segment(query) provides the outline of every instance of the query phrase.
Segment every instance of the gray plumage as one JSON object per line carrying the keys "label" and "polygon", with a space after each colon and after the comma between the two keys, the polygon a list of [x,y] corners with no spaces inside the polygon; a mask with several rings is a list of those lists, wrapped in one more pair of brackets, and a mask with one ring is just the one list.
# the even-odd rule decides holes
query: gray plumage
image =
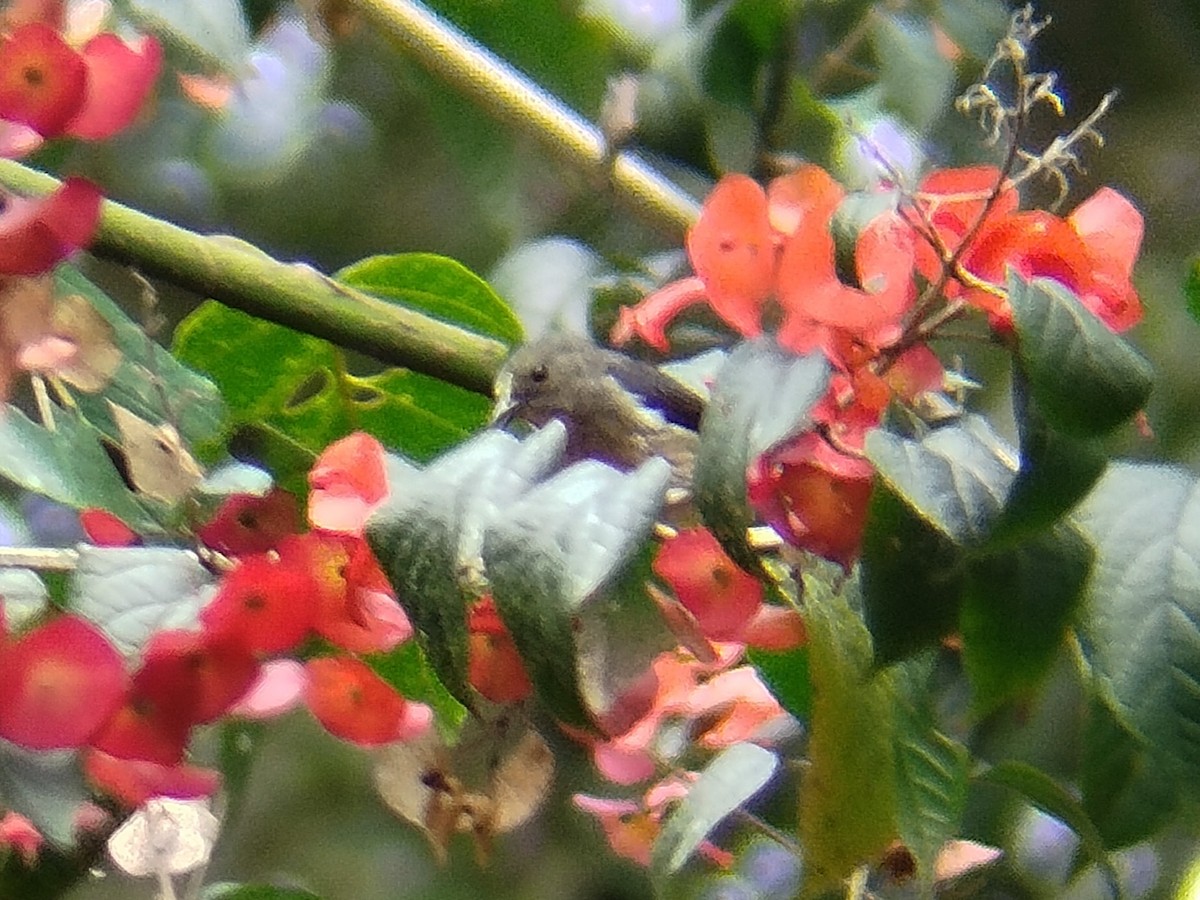
{"label": "gray plumage", "polygon": [[630,470],[654,455],[664,457],[672,466],[672,488],[689,486],[698,439],[696,432],[705,401],[691,389],[649,364],[595,345],[581,336],[557,333],[543,337],[516,350],[503,367],[495,385],[494,421],[502,426],[517,420],[539,427],[556,418],[567,427],[566,463],[588,458],[604,461],[622,470]]}

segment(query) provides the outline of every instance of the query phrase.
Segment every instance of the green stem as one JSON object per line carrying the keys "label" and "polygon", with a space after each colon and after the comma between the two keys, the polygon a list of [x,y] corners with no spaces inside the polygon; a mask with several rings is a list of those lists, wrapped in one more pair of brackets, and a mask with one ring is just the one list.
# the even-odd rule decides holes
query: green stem
{"label": "green stem", "polygon": [[351,4],[383,35],[452,87],[479,103],[487,112],[521,132],[533,135],[552,152],[602,184],[608,180],[619,198],[656,224],[680,235],[695,222],[699,211],[698,202],[635,155],[625,150],[609,156],[600,130],[502,60],[420,4],[406,0],[351,0]]}
{"label": "green stem", "polygon": [[[247,243],[228,236],[203,236],[109,200],[103,204],[101,227],[90,249],[95,255],[129,265],[253,315],[369,354],[384,362],[400,365],[484,394],[490,394],[492,380],[507,352],[504,345],[337,283],[308,266],[279,262]],[[49,193],[60,183],[52,177],[10,160],[0,160],[0,185],[31,196]]]}

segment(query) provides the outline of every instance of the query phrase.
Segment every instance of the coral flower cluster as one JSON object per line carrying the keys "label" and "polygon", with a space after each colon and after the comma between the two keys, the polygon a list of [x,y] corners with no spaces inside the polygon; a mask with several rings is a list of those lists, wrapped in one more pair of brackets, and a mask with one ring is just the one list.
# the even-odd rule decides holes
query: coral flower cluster
{"label": "coral flower cluster", "polygon": [[1003,287],[1009,270],[1059,281],[1112,330],[1123,331],[1141,320],[1141,304],[1129,278],[1142,238],[1142,215],[1121,193],[1104,187],[1065,218],[1041,210],[1021,211],[1017,193],[994,167],[934,171],[900,207],[884,209],[861,228],[854,243],[854,285],[839,278],[833,223],[846,192],[823,169],[807,164],[763,187],[744,175],[726,175],[708,197],[685,245],[694,275],[669,284],[622,313],[611,337],[618,345],[637,338],[663,351],[668,348],[667,326],[683,309],[704,303],[733,330],[746,337],[760,335],[766,322],[777,318],[776,340],[795,353],[822,352],[835,370],[829,393],[812,413],[818,427],[756,461],[748,474],[749,499],[762,516],[792,543],[848,566],[858,554],[870,490],[871,469],[862,452],[866,433],[879,424],[890,403],[912,404],[922,393],[941,389],[944,370],[922,339],[922,314],[937,306],[917,297],[921,285],[943,285],[938,301],[983,310],[999,337],[1011,337],[1012,316]]}
{"label": "coral flower cluster", "polygon": [[[227,716],[267,717],[303,703],[331,734],[365,746],[412,738],[428,729],[433,715],[427,706],[407,700],[359,657],[392,649],[412,635],[412,628],[362,538],[361,526],[373,504],[387,495],[380,445],[365,435],[355,435],[330,447],[317,463],[310,518],[323,519],[331,491],[346,497],[348,484],[362,492],[351,501],[361,512],[356,521],[341,516],[342,530],[304,529],[294,499],[278,490],[261,497],[238,494],[227,501],[210,522],[198,529],[201,540],[233,561],[210,600],[200,611],[194,628],[154,632],[133,661],[125,659],[99,627],[71,613],[57,615],[17,636],[0,630],[0,738],[30,750],[77,749],[93,786],[132,807],[155,795],[183,798],[210,795],[218,785],[218,773],[189,764],[186,757],[194,728]],[[92,510],[82,518],[91,538],[109,546],[133,543],[138,538],[111,515]],[[341,470],[341,462],[373,457],[378,478],[363,480],[361,470]],[[312,653],[315,641],[327,649]]]}

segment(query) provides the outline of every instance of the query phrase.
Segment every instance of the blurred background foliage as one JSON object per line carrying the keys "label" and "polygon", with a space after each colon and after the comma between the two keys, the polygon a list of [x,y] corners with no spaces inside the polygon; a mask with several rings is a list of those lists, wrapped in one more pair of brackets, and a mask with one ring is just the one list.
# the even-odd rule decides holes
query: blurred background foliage
{"label": "blurred background foliage", "polygon": [[[299,8],[271,0],[193,4],[210,17],[196,44],[168,47],[174,69],[209,74],[223,69],[237,80],[231,99],[220,113],[199,107],[168,77],[146,119],[110,144],[50,150],[39,164],[91,174],[113,198],[200,231],[233,233],[276,256],[333,271],[370,254],[415,250],[447,254],[484,275],[533,322],[556,315],[603,326],[614,298],[633,299],[681,266],[681,235],[633,215],[600,183],[543,150],[535,134],[496,125],[486,109],[461,96],[353,18],[328,23],[336,34],[315,38]],[[974,79],[1010,14],[1002,0],[692,0],[439,0],[430,6],[592,121],[601,113],[608,80],[629,71],[638,77],[637,127],[628,144],[698,199],[722,172],[742,170],[764,177],[794,159],[816,160],[852,186],[865,186],[875,174],[853,135],[866,134],[908,172],[993,159],[976,126],[952,111],[952,98]],[[1193,361],[1200,334],[1187,313],[1183,290],[1189,257],[1200,250],[1193,209],[1200,194],[1200,132],[1194,100],[1200,90],[1200,6],[1191,0],[1127,3],[1045,0],[1036,11],[1055,20],[1035,45],[1034,69],[1055,71],[1068,104],[1067,120],[1035,123],[1044,140],[1080,121],[1112,87],[1121,95],[1101,126],[1108,145],[1084,154],[1087,171],[1074,178],[1066,210],[1106,183],[1131,195],[1146,215],[1146,239],[1136,278],[1148,312],[1133,337],[1160,372],[1149,414],[1154,440],[1125,435],[1123,452],[1196,464],[1200,457],[1200,375]],[[267,878],[308,888],[330,899],[495,897],[632,898],[650,895],[644,874],[610,854],[596,828],[569,805],[571,790],[603,792],[582,755],[564,745],[558,790],[538,822],[501,841],[490,867],[481,870],[464,841],[439,872],[419,835],[388,815],[373,795],[364,759],[296,716],[271,729],[251,776],[248,805],[219,846],[213,877]],[[1011,869],[998,896],[1060,896],[1072,849],[1062,831],[998,798],[981,797],[968,822],[970,835],[1008,848]],[[1072,668],[1065,665],[1034,708],[999,713],[978,730],[981,755],[999,752],[1069,774],[1084,726],[1062,711],[1080,706]],[[773,844],[754,843],[728,875],[681,881],[681,896],[745,898],[790,896],[796,868]],[[1129,863],[1129,871],[1162,897],[1191,846],[1170,836]],[[78,888],[77,898],[152,896],[153,888],[108,876]],[[98,264],[92,273],[117,296],[134,296],[124,273]],[[160,284],[176,319],[201,300]],[[967,373],[984,381],[996,362],[969,356]],[[597,311],[588,311],[592,290],[602,295]],[[1054,199],[1051,185],[1028,200]]]}

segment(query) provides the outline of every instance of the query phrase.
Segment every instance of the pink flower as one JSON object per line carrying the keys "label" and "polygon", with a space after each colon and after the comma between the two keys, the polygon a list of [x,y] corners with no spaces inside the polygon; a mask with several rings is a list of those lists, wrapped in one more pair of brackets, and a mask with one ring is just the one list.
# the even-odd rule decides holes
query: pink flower
{"label": "pink flower", "polygon": [[368,515],[389,495],[384,460],[384,448],[374,437],[362,432],[356,432],[328,446],[319,456],[309,474],[310,495],[309,502],[309,520],[313,527],[360,536]]}

